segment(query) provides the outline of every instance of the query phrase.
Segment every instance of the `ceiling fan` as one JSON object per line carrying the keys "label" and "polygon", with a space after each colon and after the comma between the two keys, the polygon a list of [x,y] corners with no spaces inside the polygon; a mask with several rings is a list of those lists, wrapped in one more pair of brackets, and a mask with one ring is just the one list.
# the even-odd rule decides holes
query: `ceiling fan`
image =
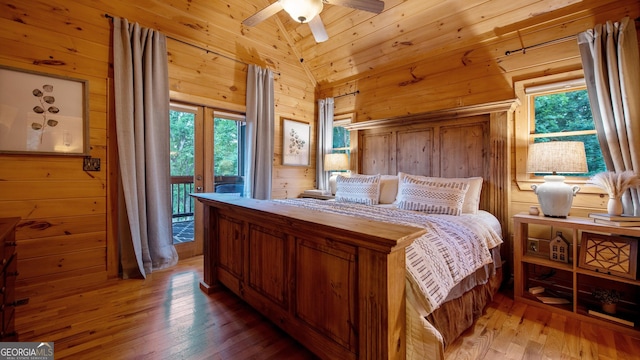
{"label": "ceiling fan", "polygon": [[327,40],[328,36],[319,14],[323,8],[323,4],[337,5],[375,13],[380,13],[384,8],[384,2],[379,0],[278,0],[246,19],[242,23],[247,26],[254,26],[272,16],[282,10],[284,10],[296,21],[303,23],[308,23],[316,42],[322,42]]}

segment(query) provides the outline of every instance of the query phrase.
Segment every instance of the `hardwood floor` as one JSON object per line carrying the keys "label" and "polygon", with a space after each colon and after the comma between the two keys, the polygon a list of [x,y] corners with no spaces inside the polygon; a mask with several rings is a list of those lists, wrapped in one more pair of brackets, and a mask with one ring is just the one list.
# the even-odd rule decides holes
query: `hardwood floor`
{"label": "hardwood floor", "polygon": [[[69,294],[50,292],[42,297],[30,299],[30,304],[17,309],[16,325],[20,341],[55,341],[55,359],[314,359],[315,357],[228,291],[222,289],[209,296],[200,291],[198,286],[202,271],[202,256],[182,261],[174,268],[153,273],[147,280],[112,281],[102,288]],[[473,328],[447,349],[446,359],[637,359],[640,352],[640,341],[606,329],[570,319],[513,301],[507,294],[499,293]]]}

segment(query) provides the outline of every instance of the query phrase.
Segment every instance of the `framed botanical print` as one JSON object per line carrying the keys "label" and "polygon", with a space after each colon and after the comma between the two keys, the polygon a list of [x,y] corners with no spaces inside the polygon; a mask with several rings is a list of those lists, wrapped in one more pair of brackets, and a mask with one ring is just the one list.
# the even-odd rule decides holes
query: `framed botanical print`
{"label": "framed botanical print", "polygon": [[84,80],[0,66],[0,153],[64,155],[75,155],[84,156],[89,155],[88,102],[88,81]]}
{"label": "framed botanical print", "polygon": [[283,138],[282,161],[282,165],[299,166],[308,166],[310,161],[310,126],[308,123],[289,119],[283,119],[282,126]]}

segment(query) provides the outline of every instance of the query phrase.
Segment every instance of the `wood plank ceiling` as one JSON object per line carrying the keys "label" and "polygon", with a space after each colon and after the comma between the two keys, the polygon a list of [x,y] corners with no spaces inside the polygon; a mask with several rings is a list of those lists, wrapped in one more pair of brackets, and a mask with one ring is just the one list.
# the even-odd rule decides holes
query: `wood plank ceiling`
{"label": "wood plank ceiling", "polygon": [[[313,83],[324,85],[357,78],[410,63],[421,62],[458,51],[461,61],[465,61],[466,52],[481,44],[493,46],[494,56],[498,59],[505,56],[505,51],[577,34],[577,29],[570,27],[546,34],[546,38],[535,35],[540,29],[561,24],[564,19],[579,23],[581,19],[593,16],[594,9],[616,1],[610,0],[384,0],[384,11],[379,14],[326,4],[320,15],[330,39],[325,42],[316,43],[307,24],[298,24],[284,10],[254,27],[244,27],[243,32],[281,31],[300,59]],[[243,7],[240,21],[270,4],[273,0],[248,0]]]}

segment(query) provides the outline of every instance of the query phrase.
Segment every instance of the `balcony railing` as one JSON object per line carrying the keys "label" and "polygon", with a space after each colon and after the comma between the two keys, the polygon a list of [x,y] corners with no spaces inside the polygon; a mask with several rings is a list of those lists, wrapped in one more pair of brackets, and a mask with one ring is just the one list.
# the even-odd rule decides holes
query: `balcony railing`
{"label": "balcony railing", "polygon": [[180,221],[192,220],[194,214],[195,202],[193,198],[188,195],[194,192],[193,176],[172,176],[171,180],[172,212],[173,222]]}

